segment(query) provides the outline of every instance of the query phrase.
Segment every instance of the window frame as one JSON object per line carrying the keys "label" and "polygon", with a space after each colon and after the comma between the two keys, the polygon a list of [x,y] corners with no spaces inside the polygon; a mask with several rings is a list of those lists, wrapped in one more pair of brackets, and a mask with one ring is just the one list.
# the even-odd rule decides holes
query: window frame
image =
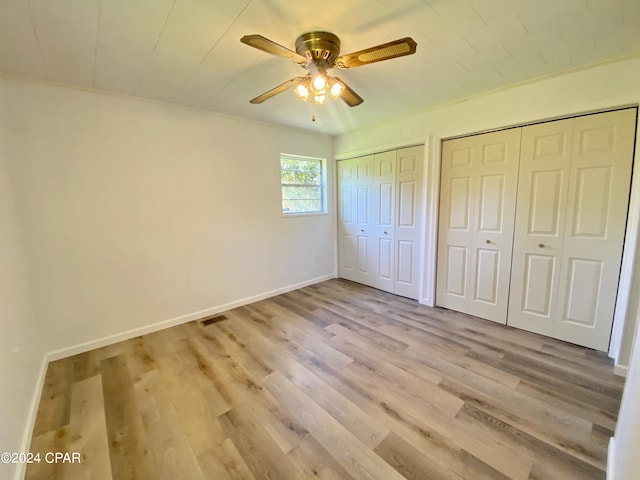
{"label": "window frame", "polygon": [[[281,216],[284,218],[302,216],[316,216],[327,215],[327,162],[325,158],[289,154],[281,153],[279,158],[280,184],[280,204]],[[318,162],[320,169],[320,184],[312,187],[320,189],[320,194],[321,210],[298,212],[284,212],[284,194],[283,187],[287,186],[296,187],[310,187],[313,185],[301,184],[283,184],[282,177],[283,170],[282,165],[282,160],[304,161],[313,162]]]}

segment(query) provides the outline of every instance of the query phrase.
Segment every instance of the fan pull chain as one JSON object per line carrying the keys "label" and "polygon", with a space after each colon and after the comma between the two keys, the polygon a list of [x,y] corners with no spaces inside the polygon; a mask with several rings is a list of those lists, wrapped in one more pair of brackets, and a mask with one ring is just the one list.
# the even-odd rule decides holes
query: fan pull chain
{"label": "fan pull chain", "polygon": [[312,104],[312,122],[315,122],[316,121],[315,108],[315,104]]}

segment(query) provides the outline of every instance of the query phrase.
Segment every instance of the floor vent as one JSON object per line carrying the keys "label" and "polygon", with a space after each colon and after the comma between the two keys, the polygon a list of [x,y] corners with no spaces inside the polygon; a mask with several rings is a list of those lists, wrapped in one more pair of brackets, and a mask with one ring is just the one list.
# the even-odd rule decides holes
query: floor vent
{"label": "floor vent", "polygon": [[207,317],[203,319],[200,321],[203,326],[207,326],[227,319],[228,318],[224,315],[217,315],[215,316]]}

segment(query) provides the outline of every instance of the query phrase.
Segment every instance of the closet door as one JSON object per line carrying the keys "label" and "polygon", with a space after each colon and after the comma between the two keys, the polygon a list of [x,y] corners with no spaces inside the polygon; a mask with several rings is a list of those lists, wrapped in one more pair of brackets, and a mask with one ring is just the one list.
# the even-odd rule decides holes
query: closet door
{"label": "closet door", "polygon": [[371,188],[373,176],[373,156],[368,156],[338,162],[338,175],[340,187],[339,194],[339,275],[343,278],[372,286],[372,279],[371,266],[373,262],[370,235],[371,219],[370,202]]}
{"label": "closet door", "polygon": [[419,299],[420,244],[422,211],[421,198],[423,159],[424,146],[416,146],[338,162],[339,220],[339,277],[354,281],[413,299]]}
{"label": "closet door", "polygon": [[[634,142],[636,109],[627,109],[524,128],[520,183],[518,198],[518,222],[515,235],[513,277],[511,290],[514,294],[509,311],[509,324],[595,349],[606,350],[608,346],[615,305],[628,205]],[[545,171],[539,166],[545,153],[554,154],[557,161],[548,163]]]}
{"label": "closet door", "polygon": [[572,147],[572,119],[523,127],[515,227],[508,325],[549,336],[553,335],[554,318],[557,310],[559,273],[564,235],[568,184],[570,174]]}
{"label": "closet door", "polygon": [[422,213],[422,202],[421,197],[422,187],[424,146],[417,146],[398,150],[396,157],[396,218],[394,231],[395,243],[395,267],[394,290],[396,294],[415,299],[419,298],[419,278],[421,223]]}
{"label": "closet door", "polygon": [[395,263],[394,240],[394,227],[396,212],[395,192],[396,188],[395,180],[396,170],[396,151],[390,151],[374,155],[374,167],[373,186],[371,200],[372,222],[369,229],[371,238],[372,251],[371,260],[372,281],[371,286],[389,292],[394,293],[394,267]]}
{"label": "closet door", "polygon": [[512,129],[451,140],[443,142],[436,297],[438,305],[504,324],[506,323],[516,195],[520,144],[520,129]]}

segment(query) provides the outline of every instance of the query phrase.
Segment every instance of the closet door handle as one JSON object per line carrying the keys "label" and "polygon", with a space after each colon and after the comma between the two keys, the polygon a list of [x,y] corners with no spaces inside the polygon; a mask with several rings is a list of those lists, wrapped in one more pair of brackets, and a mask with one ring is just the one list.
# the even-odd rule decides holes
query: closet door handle
{"label": "closet door handle", "polygon": [[543,243],[539,243],[538,246],[540,248],[544,248],[545,246],[545,244]]}
{"label": "closet door handle", "polygon": [[486,245],[487,244],[491,244],[491,242],[488,238],[487,240],[485,240]]}
{"label": "closet door handle", "polygon": [[389,233],[386,231],[382,232],[386,235]]}
{"label": "closet door handle", "polygon": [[359,230],[363,233],[366,231],[363,229]]}

